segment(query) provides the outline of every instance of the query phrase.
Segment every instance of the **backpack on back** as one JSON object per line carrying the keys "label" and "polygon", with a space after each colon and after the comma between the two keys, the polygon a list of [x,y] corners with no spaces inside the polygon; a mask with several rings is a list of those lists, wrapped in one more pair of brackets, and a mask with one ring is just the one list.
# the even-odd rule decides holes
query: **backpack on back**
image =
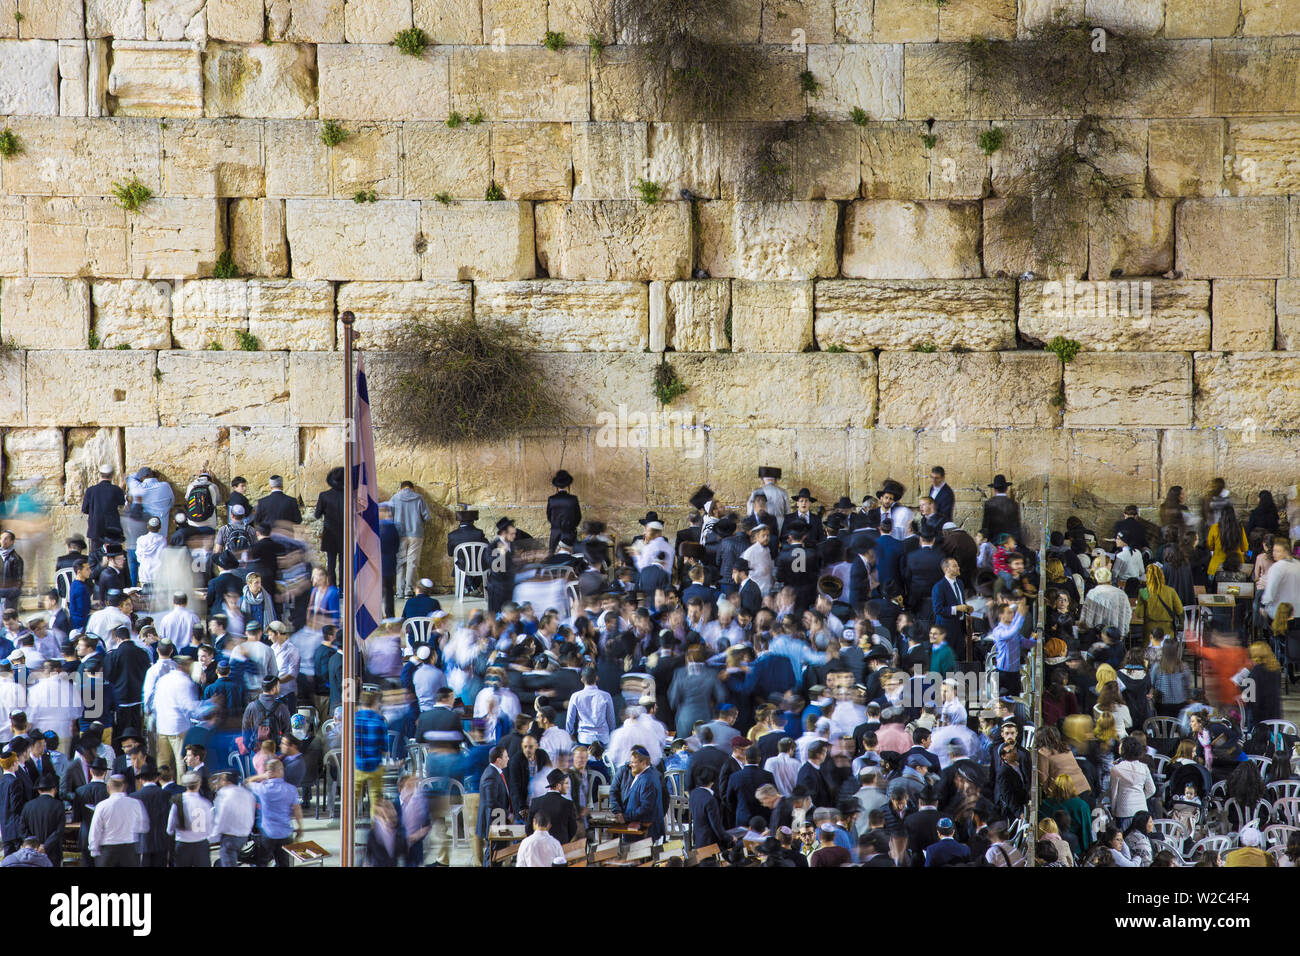
{"label": "backpack on back", "polygon": [[257,744],[269,738],[277,742],[288,729],[281,726],[281,722],[277,715],[274,707],[268,709],[260,699],[255,702],[258,709],[259,718],[255,728]]}
{"label": "backpack on back", "polygon": [[201,484],[194,486],[186,496],[185,503],[185,512],[188,520],[197,521],[206,521],[214,515],[215,509],[210,490],[206,484]]}
{"label": "backpack on back", "polygon": [[250,550],[254,544],[247,528],[230,524],[228,530],[225,545],[226,549],[235,552],[244,552]]}

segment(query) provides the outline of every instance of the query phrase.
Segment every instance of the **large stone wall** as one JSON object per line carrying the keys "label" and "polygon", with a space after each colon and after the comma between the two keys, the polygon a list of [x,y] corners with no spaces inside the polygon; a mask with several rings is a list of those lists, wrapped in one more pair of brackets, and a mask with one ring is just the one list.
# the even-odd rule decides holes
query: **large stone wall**
{"label": "large stone wall", "polygon": [[[36,478],[66,526],[97,463],[152,464],[180,486],[201,466],[261,482],[277,471],[310,503],[342,452],[339,311],[352,309],[372,362],[382,490],[413,478],[447,520],[456,501],[473,502],[490,520],[507,510],[537,534],[553,468],[571,470],[586,510],[629,532],[647,507],[679,520],[686,496],[704,480],[732,501],[748,492],[758,463],[782,466],[790,489],[807,484],[822,501],[873,491],[887,474],[915,489],[936,462],[948,466],[963,517],[974,513],[993,472],[1009,475],[1036,515],[1043,475],[1051,475],[1053,503],[1100,510],[1131,501],[1151,510],[1171,483],[1197,490],[1217,474],[1237,493],[1292,485],[1300,331],[1300,4],[1241,0],[752,0],[728,39],[766,47],[762,95],[717,123],[700,123],[651,89],[647,58],[608,17],[607,3],[530,0],[3,0],[0,4],[0,114],[22,148],[0,164],[0,407],[7,494]],[[1027,158],[1066,124],[1025,97],[994,101],[942,51],[971,37],[1016,38],[1057,13],[1152,37],[1169,51],[1162,95],[1088,106],[1120,145],[1108,162],[1133,184],[1111,228],[1082,230],[1060,262],[1021,261],[989,226]],[[402,448],[383,437],[383,397],[401,324],[421,315],[495,317],[527,326],[570,413],[567,428],[484,447]],[[743,144],[756,131],[781,136],[788,173],[777,195],[758,187]],[[662,410],[651,392],[652,368],[665,350],[690,391]],[[116,205],[112,187],[136,176],[155,194],[134,214]],[[431,39],[420,57],[402,55],[389,41],[414,25]],[[1041,347],[1059,334],[1083,347],[1067,366]],[[338,120],[350,136],[332,149],[320,141],[321,121]],[[986,156],[976,139],[993,125],[1005,132],[1003,148]],[[210,278],[227,249],[244,279]],[[546,31],[564,31],[570,45],[554,52],[540,45]],[[662,186],[660,202],[642,202],[640,179]],[[821,89],[800,92],[804,69]],[[452,112],[483,122],[447,125]]]}

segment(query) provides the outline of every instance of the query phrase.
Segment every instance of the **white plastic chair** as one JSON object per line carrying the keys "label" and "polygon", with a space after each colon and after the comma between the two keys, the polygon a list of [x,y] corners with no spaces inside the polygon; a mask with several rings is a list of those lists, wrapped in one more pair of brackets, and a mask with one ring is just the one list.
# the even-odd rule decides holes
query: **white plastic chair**
{"label": "white plastic chair", "polygon": [[1300,797],[1300,781],[1296,780],[1279,780],[1266,784],[1266,788],[1275,800],[1285,797]]}
{"label": "white plastic chair", "polygon": [[471,578],[484,579],[486,574],[485,568],[488,546],[481,542],[466,542],[456,546],[453,553],[454,575],[454,589],[458,603],[463,600],[467,580]]}
{"label": "white plastic chair", "polygon": [[1142,728],[1149,738],[1163,739],[1165,740],[1176,739],[1182,735],[1176,718],[1168,717],[1151,717],[1144,721]]}
{"label": "white plastic chair", "polygon": [[1300,735],[1300,729],[1297,728],[1297,724],[1289,720],[1281,719],[1260,720],[1259,724],[1268,727],[1271,735],[1279,733],[1288,734],[1294,736]]}
{"label": "white plastic chair", "polygon": [[1288,824],[1274,824],[1265,828],[1263,835],[1266,850],[1284,849],[1289,841],[1291,834],[1300,833],[1300,827],[1293,826]]}
{"label": "white plastic chair", "polygon": [[56,574],[56,585],[60,598],[60,604],[62,608],[67,609],[70,596],[70,589],[72,581],[75,579],[75,573],[72,567],[67,567],[59,570]]}
{"label": "white plastic chair", "polygon": [[434,630],[434,619],[430,616],[422,616],[409,618],[404,625],[404,633],[408,646],[412,647],[417,643],[433,643],[431,636]]}
{"label": "white plastic chair", "polygon": [[1277,799],[1272,806],[1273,816],[1282,818],[1288,825],[1300,827],[1300,796],[1285,796]]}
{"label": "white plastic chair", "polygon": [[1193,863],[1200,852],[1204,850],[1210,850],[1217,854],[1221,854],[1233,848],[1233,838],[1225,835],[1211,835],[1203,838],[1195,843],[1188,851],[1183,858],[1186,863]]}
{"label": "white plastic chair", "polygon": [[1161,841],[1176,846],[1182,845],[1182,841],[1189,839],[1190,835],[1184,826],[1176,820],[1166,818],[1152,819],[1153,831]]}
{"label": "white plastic chair", "polygon": [[1028,750],[1032,750],[1034,740],[1036,733],[1036,728],[1030,724],[1026,724],[1021,728],[1022,738],[1022,746]]}

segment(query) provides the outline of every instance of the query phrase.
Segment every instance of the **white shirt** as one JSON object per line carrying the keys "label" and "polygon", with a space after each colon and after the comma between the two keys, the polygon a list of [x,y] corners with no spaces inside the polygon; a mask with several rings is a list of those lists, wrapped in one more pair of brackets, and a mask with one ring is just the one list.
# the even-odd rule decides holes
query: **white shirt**
{"label": "white shirt", "polygon": [[195,685],[186,671],[174,665],[159,677],[154,688],[154,706],[157,734],[167,736],[182,736],[192,727],[192,717],[199,705]]}
{"label": "white shirt", "polygon": [[1293,616],[1300,616],[1300,562],[1293,557],[1274,564],[1269,569],[1260,603],[1271,618],[1276,612],[1277,606],[1281,603],[1291,603],[1293,610]]}
{"label": "white shirt", "polygon": [[[287,638],[284,642],[271,644],[271,649],[277,671],[277,676],[281,676],[280,694],[283,695],[296,692],[296,686],[300,663],[299,649]],[[291,675],[287,680],[285,674]]]}
{"label": "white shirt", "polygon": [[102,847],[128,844],[135,846],[138,836],[148,831],[148,823],[143,802],[131,798],[123,792],[109,793],[107,798],[95,806],[90,826],[88,842],[91,855],[99,857]]}
{"label": "white shirt", "polygon": [[12,728],[6,716],[14,709],[26,707],[27,695],[26,687],[9,677],[0,678],[0,714],[5,715],[6,719],[0,720],[0,743],[7,742],[12,739]]}
{"label": "white shirt", "polygon": [[674,557],[673,546],[661,535],[648,542],[644,543],[636,557],[637,569],[642,570],[653,562],[671,574]]}
{"label": "white shirt", "polygon": [[94,635],[106,643],[113,629],[122,625],[130,626],[130,620],[119,608],[110,606],[97,611],[90,615],[85,628],[86,632]]}
{"label": "white shirt", "polygon": [[1118,552],[1115,556],[1112,572],[1114,581],[1122,582],[1131,578],[1143,579],[1145,575],[1145,570],[1141,553],[1127,547]]}
{"label": "white shirt", "polygon": [[423,663],[414,670],[412,681],[420,708],[422,712],[430,710],[436,705],[436,693],[445,683],[445,675],[439,668],[430,663]]}
{"label": "white shirt", "polygon": [[749,564],[750,568],[749,575],[759,586],[762,593],[766,595],[771,592],[773,585],[774,564],[770,550],[766,546],[756,543],[747,548],[741,555]]}
{"label": "white shirt", "polygon": [[1121,636],[1126,638],[1131,622],[1132,608],[1124,591],[1112,585],[1097,585],[1089,591],[1084,599],[1080,622],[1082,626],[1090,628],[1094,627],[1103,629],[1108,626],[1115,626],[1119,628]]}
{"label": "white shirt", "polygon": [[789,796],[794,787],[801,764],[796,758],[787,754],[780,753],[767,760],[764,765],[764,770],[772,774],[777,788],[782,796]]}
{"label": "white shirt", "polygon": [[83,707],[79,687],[61,675],[43,678],[31,687],[28,694],[27,713],[32,726],[53,730],[59,735],[61,743],[70,739],[72,724],[82,715]]}
{"label": "white shirt", "polygon": [[536,830],[523,840],[516,855],[516,867],[551,867],[556,859],[564,858],[563,847],[557,839],[552,836],[549,831]]}
{"label": "white shirt", "polygon": [[209,843],[208,835],[213,821],[213,805],[198,793],[187,791],[181,796],[189,825],[187,829],[179,829],[179,810],[174,804],[170,809],[166,832],[174,835],[179,843]]}
{"label": "white shirt", "polygon": [[252,832],[257,808],[257,800],[252,792],[242,786],[226,785],[216,794],[211,828],[209,839],[214,842],[222,836],[232,836],[245,837]]}
{"label": "white shirt", "polygon": [[547,753],[554,763],[558,754],[571,754],[574,747],[574,742],[571,736],[560,726],[551,726],[543,733],[539,742],[539,747]]}
{"label": "white shirt", "polygon": [[274,667],[275,655],[271,648],[260,640],[255,642],[248,639],[240,646],[246,658],[254,664],[258,672],[259,682],[267,676]]}
{"label": "white shirt", "polygon": [[895,504],[888,514],[892,522],[891,533],[892,537],[901,541],[912,535],[911,524],[913,517],[913,510],[900,504]]}
{"label": "white shirt", "polygon": [[161,640],[169,640],[178,649],[189,647],[193,642],[193,627],[199,623],[198,615],[185,606],[174,606],[172,610],[162,617],[158,623],[158,632]]}

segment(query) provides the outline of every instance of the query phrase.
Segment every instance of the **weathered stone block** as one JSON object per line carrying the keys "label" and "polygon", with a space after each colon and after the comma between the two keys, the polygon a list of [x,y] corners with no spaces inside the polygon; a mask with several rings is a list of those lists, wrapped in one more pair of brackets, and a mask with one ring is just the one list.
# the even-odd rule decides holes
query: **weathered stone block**
{"label": "weathered stone block", "polygon": [[280,197],[323,197],[330,195],[330,167],[329,150],[320,140],[320,124],[289,121],[268,121],[264,128],[265,179],[266,195]]}
{"label": "weathered stone block", "polygon": [[344,11],[345,39],[348,44],[386,44],[391,42],[396,34],[412,27],[412,0],[345,0]]}
{"label": "weathered stone block", "polygon": [[1193,351],[1207,348],[1211,335],[1209,282],[1152,279],[1079,282],[1069,279],[1062,281],[1020,283],[1018,327],[1022,336],[1046,344],[1059,335],[1079,342],[1086,351]]}
{"label": "weathered stone block", "polygon": [[243,274],[259,277],[276,278],[287,275],[289,266],[285,229],[284,201],[276,199],[238,199],[231,203],[229,211],[230,236],[229,245],[236,268]]}
{"label": "weathered stone block", "polygon": [[665,341],[677,352],[699,352],[714,351],[731,348],[726,332],[726,318],[731,313],[730,282],[726,280],[693,280],[669,283],[667,290]]}
{"label": "weathered stone block", "polygon": [[268,34],[271,40],[301,43],[341,43],[344,38],[344,0],[266,0],[266,12]]}
{"label": "weathered stone block", "polygon": [[1130,35],[1150,35],[1159,31],[1164,21],[1164,0],[1085,0],[1084,13],[1089,22],[1104,23],[1107,28]]}
{"label": "weathered stone block", "polygon": [[196,121],[168,123],[162,135],[164,189],[169,195],[225,197],[262,195],[266,186],[262,157],[262,123],[234,120]]}
{"label": "weathered stone block", "polygon": [[585,280],[639,280],[687,278],[690,273],[691,255],[690,206],[681,202],[659,202],[651,204],[631,200],[593,202],[547,203],[536,206],[538,260],[553,278]]}
{"label": "weathered stone block", "polygon": [[800,352],[813,344],[813,283],[809,281],[777,282],[760,282],[738,279],[732,283],[732,347],[734,352]]}
{"label": "weathered stone block", "polygon": [[59,73],[60,77],[59,98],[59,112],[60,116],[85,117],[88,113],[89,73],[89,55],[86,41],[78,39],[59,41]]}
{"label": "weathered stone block", "polygon": [[[46,425],[97,425],[153,424],[157,421],[158,399],[154,375],[156,353],[103,349],[76,353],[60,350],[27,351],[27,414],[30,421]],[[77,369],[78,388],[68,389],[67,371],[71,368]]]}
{"label": "weathered stone block", "polygon": [[172,294],[172,337],[177,348],[201,352],[214,344],[229,350],[239,349],[238,333],[248,332],[248,284],[241,280],[208,279],[187,281],[177,284]]}
{"label": "weathered stone block", "polygon": [[1088,238],[1086,223],[1062,217],[1052,219],[1055,226],[1051,231],[1041,232],[1034,225],[1041,215],[1051,215],[1039,209],[1028,212],[1020,205],[1008,206],[1008,200],[992,198],[983,201],[984,234],[983,239],[983,262],[985,274],[1018,276],[1027,272],[1056,279],[1068,279],[1085,273],[1088,265]]}
{"label": "weathered stone block", "polygon": [[494,49],[490,47],[455,48],[451,62],[451,108],[468,115],[480,110],[493,120],[523,120],[565,122],[589,120],[587,64],[589,55],[585,50],[570,48],[554,52],[534,47]]}
{"label": "weathered stone block", "polygon": [[59,57],[57,40],[0,40],[0,115],[57,115],[59,107]]}
{"label": "weathered stone block", "polygon": [[1283,199],[1254,198],[1250,199],[1196,199],[1179,202],[1175,215],[1176,268],[1190,277],[1262,278],[1286,275],[1286,207]]}
{"label": "weathered stone block", "polygon": [[[598,123],[572,124],[573,196],[574,200],[636,199],[636,184],[642,177],[661,183],[661,174],[650,166],[648,147],[648,123]],[[667,189],[666,196],[678,195],[671,189]]]}
{"label": "weathered stone block", "polygon": [[491,143],[493,176],[508,198],[528,200],[566,200],[570,197],[572,178],[572,148],[569,124],[556,123],[499,123],[492,126]]}
{"label": "weathered stone block", "polygon": [[22,278],[6,278],[0,286],[0,336],[6,344],[21,348],[86,349],[90,318],[90,286],[85,279]]}
{"label": "weathered stone block", "polygon": [[730,201],[788,202],[794,199],[797,132],[785,123],[737,123],[719,125],[717,136],[719,163],[719,190],[708,196]]}
{"label": "weathered stone block", "polygon": [[[337,312],[353,311],[355,318],[355,330],[360,334],[367,349],[381,351],[400,350],[406,340],[404,332],[409,323],[433,320],[460,321],[472,316],[472,287],[470,283],[429,281],[394,283],[372,282],[350,282],[339,285],[337,297]],[[341,325],[336,330],[336,340],[342,342],[343,332]]]}
{"label": "weathered stone block", "polygon": [[[1118,505],[1136,504],[1143,508],[1157,504],[1164,495],[1157,482],[1160,476],[1159,431],[1128,429],[1074,429],[1065,431],[1067,446],[1068,490],[1071,500],[1080,508],[1092,507],[1100,518],[1102,514],[1114,514]],[[1054,480],[1053,489],[1064,483]]]}
{"label": "weathered stone block", "polygon": [[412,9],[414,27],[422,28],[435,44],[477,45],[483,42],[481,3],[477,0],[413,0]]}
{"label": "weathered stone block", "polygon": [[1113,212],[1103,221],[1091,224],[1089,236],[1089,277],[1100,281],[1115,274],[1146,276],[1163,274],[1172,268],[1174,251],[1173,230],[1173,215],[1174,201],[1170,199],[1115,199],[1113,203]]}
{"label": "weathered stone block", "polygon": [[1171,38],[1231,37],[1234,33],[1240,16],[1240,0],[1166,0],[1165,11],[1165,36]]}
{"label": "weathered stone block", "polygon": [[852,351],[909,350],[921,345],[931,345],[941,350],[995,351],[1015,349],[1015,283],[1010,280],[943,281],[939,280],[886,281],[834,280],[816,283],[816,339],[821,350],[836,346]]}
{"label": "weathered stone block", "polygon": [[52,501],[62,497],[62,480],[64,468],[64,437],[60,428],[17,428],[4,432],[5,484],[9,494],[14,495],[25,491],[46,496]]}
{"label": "weathered stone block", "polygon": [[939,22],[939,10],[938,5],[913,3],[908,0],[875,0],[872,41],[882,43],[920,43],[933,42],[938,38]]}
{"label": "weathered stone block", "polygon": [[1066,427],[1189,427],[1192,419],[1192,361],[1185,353],[1154,352],[1132,353],[1081,353],[1064,366],[1065,422]]}
{"label": "weathered stone block", "polygon": [[249,330],[258,340],[263,350],[315,351],[332,349],[334,345],[334,291],[332,283],[326,281],[254,280],[249,282]]}
{"label": "weathered stone block", "polygon": [[1223,175],[1223,122],[1217,119],[1191,119],[1169,120],[1154,119],[1149,122],[1148,182],[1155,195],[1170,197],[1194,197],[1217,196]]}
{"label": "weathered stone block", "polygon": [[425,245],[420,258],[421,274],[424,279],[485,279],[514,280],[531,278],[536,272],[533,208],[531,204],[504,201],[439,203],[426,201],[420,204],[420,232]]}
{"label": "weathered stone block", "polygon": [[171,299],[172,287],[170,283],[128,279],[120,281],[94,281],[91,296],[94,312],[94,326],[102,349],[113,349],[126,344],[133,349],[166,349],[171,347]]}
{"label": "weathered stone block", "polygon": [[1212,282],[1212,351],[1268,351],[1273,349],[1276,314],[1275,299],[1276,282],[1270,280],[1239,280],[1225,279]]}
{"label": "weathered stone block", "polygon": [[206,23],[208,35],[214,39],[245,43],[258,43],[264,39],[265,34],[263,5],[245,0],[206,0]]}
{"label": "weathered stone block", "polygon": [[[313,119],[317,117],[316,87],[316,48],[310,45],[283,43],[241,46],[213,42],[207,45],[203,58],[204,80],[204,114],[209,117],[233,116],[278,119]],[[386,85],[390,92],[398,90],[398,84]]]}
{"label": "weathered stone block", "polygon": [[992,39],[1015,39],[1017,8],[1015,0],[973,0],[967,3],[939,6],[939,40],[943,42],[962,42],[977,36]]}
{"label": "weathered stone block", "polygon": [[849,204],[846,215],[842,272],[847,277],[883,279],[977,278],[982,274],[980,260],[981,224],[980,206],[974,203],[911,202],[894,200],[864,200]]}
{"label": "weathered stone block", "polygon": [[416,279],[420,271],[417,237],[420,227],[419,203],[404,201],[388,201],[360,204],[347,200],[331,201],[290,199],[286,201],[286,232],[292,253],[292,270],[296,279]]}
{"label": "weathered stone block", "polygon": [[403,126],[404,148],[403,175],[406,199],[432,199],[441,194],[446,194],[453,199],[482,199],[492,177],[489,127],[485,125],[449,129],[444,123],[407,122]]}
{"label": "weathered stone block", "polygon": [[[448,53],[429,47],[418,57],[405,54],[394,47],[377,45],[324,44],[317,47],[320,82],[320,115],[325,118],[369,120],[411,120],[444,119],[448,116]],[[385,76],[385,83],[375,83],[374,77]]]}
{"label": "weathered stone block", "polygon": [[218,352],[207,351],[191,352],[174,350],[158,353],[158,366],[163,375],[159,408],[160,425],[273,425],[288,424],[288,356],[276,353]]}
{"label": "weathered stone block", "polygon": [[76,199],[29,197],[27,201],[29,270],[34,275],[92,275],[102,277],[127,276],[129,272],[127,213],[111,200],[88,198]]}
{"label": "weathered stone block", "polygon": [[[342,352],[293,352],[289,354],[290,372],[290,421],[296,424],[338,425],[344,421],[344,387],[341,383],[344,377]],[[340,454],[342,449],[340,434]]]}
{"label": "weathered stone block", "polygon": [[[855,107],[864,110],[872,120],[895,120],[903,116],[903,47],[899,44],[850,45],[809,45],[807,57],[808,68],[823,87],[816,100],[818,112],[837,119],[849,119]],[[928,7],[923,4],[913,4],[908,0],[894,0],[924,12]],[[937,26],[937,10],[931,7],[928,12]],[[877,28],[881,10],[877,9]]]}
{"label": "weathered stone block", "polygon": [[903,122],[873,123],[861,129],[861,159],[860,168],[862,197],[870,199],[913,199],[926,196],[930,175],[930,162],[921,137],[927,130],[924,124]]}
{"label": "weathered stone block", "polygon": [[482,0],[483,30],[485,42],[497,45],[528,45],[539,44],[547,29],[547,10],[540,5],[523,0]]}
{"label": "weathered stone block", "polygon": [[156,193],[161,191],[161,140],[156,123],[143,120],[70,119],[18,119],[10,124],[23,146],[22,150],[4,162],[4,188],[9,194],[87,196],[111,196],[114,182],[135,176]]}
{"label": "weathered stone block", "polygon": [[352,199],[359,191],[374,191],[380,199],[402,198],[402,163],[401,126],[394,123],[349,125],[347,139],[329,150],[331,171],[332,193],[337,199]]}
{"label": "weathered stone block", "polygon": [[832,276],[838,272],[835,257],[838,209],[831,200],[781,203],[747,202],[712,202],[699,204],[699,265],[715,277],[730,277],[761,280],[818,278]]}
{"label": "weathered stone block", "polygon": [[1283,195],[1300,191],[1300,158],[1296,155],[1300,147],[1300,121],[1286,120],[1238,121],[1229,121],[1225,158],[1222,165],[1228,191],[1237,196]]}
{"label": "weathered stone block", "polygon": [[27,261],[26,250],[27,244],[26,205],[21,198],[0,198],[0,276],[27,274]]}
{"label": "weathered stone block", "polygon": [[1281,279],[1277,281],[1276,294],[1276,348],[1280,350],[1300,350],[1300,281],[1292,279]]}
{"label": "weathered stone block", "polygon": [[1236,115],[1256,113],[1285,113],[1294,111],[1300,84],[1300,37],[1272,37],[1273,38],[1226,39],[1214,41],[1211,65],[1214,93],[1213,113],[1223,115]]}
{"label": "weathered stone block", "polygon": [[553,280],[535,280],[528,282],[478,282],[475,287],[474,314],[478,321],[499,321],[518,326],[534,341],[533,348],[542,351],[641,351],[648,345],[649,306],[646,285],[634,282],[577,282]]}
{"label": "weathered stone block", "polygon": [[85,0],[85,24],[86,36],[92,38],[112,37],[121,40],[126,39],[145,40],[145,5],[143,0]]}
{"label": "weathered stone block", "polygon": [[145,39],[149,41],[191,41],[201,45],[207,42],[207,36],[205,0],[148,0],[145,10]]}
{"label": "weathered stone block", "polygon": [[229,428],[208,424],[191,424],[164,428],[150,427],[128,427],[122,431],[126,450],[125,459],[132,468],[147,465],[172,485],[179,504],[189,480],[200,471],[209,470],[218,475],[230,475]]}
{"label": "weathered stone block", "polygon": [[[297,477],[296,488],[306,498],[328,472],[323,470],[315,474],[295,476],[299,462],[299,430],[294,426],[256,425],[252,426],[233,426],[228,429],[228,437],[230,461],[249,482],[251,489],[266,487],[271,474],[285,477],[287,486]],[[311,518],[311,512],[304,508],[304,518]],[[287,487],[286,493],[293,494],[295,490]]]}
{"label": "weathered stone block", "polygon": [[832,199],[856,199],[859,194],[861,178],[861,138],[857,127],[849,123],[820,123],[797,129],[795,140],[793,182],[793,198],[799,200]]}
{"label": "weathered stone block", "polygon": [[27,424],[28,404],[25,383],[26,353],[21,351],[0,353],[0,424],[8,426],[19,426]]}
{"label": "weathered stone block", "polygon": [[910,120],[943,119],[970,119],[972,98],[969,87],[969,70],[965,68],[954,69],[938,44],[906,44],[904,48],[903,77],[903,117]]}
{"label": "weathered stone block", "polygon": [[871,42],[873,33],[873,0],[833,0],[834,29],[836,40],[857,43]]}
{"label": "weathered stone block", "polygon": [[[1052,354],[1021,351],[984,353],[930,353],[893,351],[881,353],[879,376],[880,408],[879,425],[914,428],[973,427],[1003,427],[1010,414],[1021,427],[1055,427],[1061,419],[1052,401],[1061,381],[1060,361]],[[963,382],[961,389],[934,388],[934,382]]]}
{"label": "weathered stone block", "polygon": [[719,132],[716,124],[700,123],[650,123],[648,129],[649,174],[636,171],[633,181],[643,175],[664,186],[666,196],[677,196],[684,187],[700,196],[713,197],[720,195],[719,188],[720,167],[723,159]]}
{"label": "weathered stone block", "polygon": [[131,276],[146,278],[160,277],[166,278],[209,276],[224,245],[224,211],[219,201],[198,199],[156,199],[144,204],[137,213],[129,216]]}
{"label": "weathered stone block", "polygon": [[[989,193],[991,179],[990,161],[978,144],[978,135],[984,123],[936,122],[929,131],[935,138],[935,147],[924,151],[928,161],[928,198],[935,200],[968,200],[981,199]],[[922,124],[910,124],[915,133],[915,140],[911,141],[910,148],[924,145],[921,135],[927,131]],[[902,195],[879,198],[912,198]]]}
{"label": "weathered stone block", "polygon": [[83,3],[79,0],[18,0],[15,19],[18,23],[20,37],[26,39],[80,39],[85,37]]}
{"label": "weathered stone block", "polygon": [[1243,352],[1227,353],[1199,352],[1195,354],[1194,379],[1196,391],[1195,420],[1196,427],[1261,428],[1292,428],[1300,411],[1300,395],[1291,386],[1296,362],[1289,356],[1271,352]]}

